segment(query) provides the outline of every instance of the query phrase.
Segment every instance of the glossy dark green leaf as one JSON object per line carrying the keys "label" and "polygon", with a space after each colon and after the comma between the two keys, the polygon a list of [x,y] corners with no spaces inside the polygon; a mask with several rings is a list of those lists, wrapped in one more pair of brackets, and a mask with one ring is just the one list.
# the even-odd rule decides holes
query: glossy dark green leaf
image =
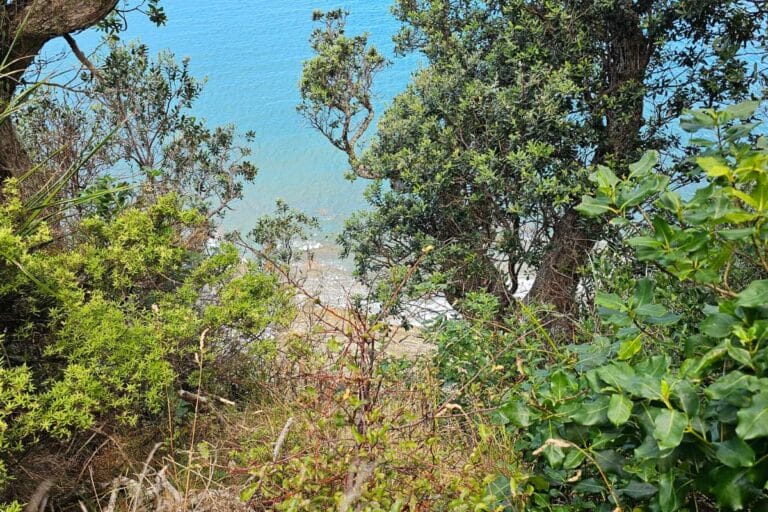
{"label": "glossy dark green leaf", "polygon": [[674,473],[668,472],[659,476],[659,488],[658,501],[661,512],[672,512],[678,509],[682,503],[677,491]]}
{"label": "glossy dark green leaf", "polygon": [[595,462],[602,468],[604,472],[620,475],[624,475],[623,467],[626,463],[626,459],[615,450],[608,449],[596,452],[594,455]]}
{"label": "glossy dark green leaf", "polygon": [[751,467],[755,461],[755,452],[745,441],[738,437],[734,437],[724,442],[714,443],[717,458],[724,464],[732,468],[747,467]]}
{"label": "glossy dark green leaf", "polygon": [[715,313],[709,316],[701,323],[701,332],[713,338],[723,338],[730,335],[734,325],[739,321],[732,316],[724,313]]}
{"label": "glossy dark green leaf", "polygon": [[605,489],[604,485],[600,482],[592,478],[588,478],[581,481],[574,485],[573,490],[574,492],[584,494],[599,494],[604,493]]}
{"label": "glossy dark green leaf", "polygon": [[606,423],[608,420],[607,414],[609,406],[609,398],[606,396],[602,396],[593,401],[587,401],[583,402],[582,407],[575,413],[571,415],[571,419],[577,423],[588,426]]}
{"label": "glossy dark green leaf", "polygon": [[751,405],[747,408],[741,410],[737,412],[738,422],[736,432],[742,439],[747,440],[768,436],[768,391],[763,391],[753,397]]}
{"label": "glossy dark green leaf", "polygon": [[707,387],[705,393],[709,398],[717,400],[725,400],[736,394],[748,392],[754,392],[758,390],[760,385],[758,378],[752,375],[749,375],[737,370],[726,374]]}
{"label": "glossy dark green leaf", "polygon": [[677,447],[681,442],[683,438],[685,429],[688,425],[688,421],[684,413],[676,410],[664,409],[657,416],[654,422],[654,427],[653,436],[656,440],[660,449],[669,449]]}
{"label": "glossy dark green leaf", "polygon": [[633,406],[632,401],[622,394],[615,394],[611,396],[607,413],[608,418],[614,425],[619,426],[627,422],[631,414]]}
{"label": "glossy dark green leaf", "polygon": [[636,480],[632,480],[626,487],[618,490],[618,493],[629,497],[633,499],[647,499],[653,496],[658,492],[658,488],[654,485]]}
{"label": "glossy dark green leaf", "polygon": [[758,280],[750,283],[750,284],[747,288],[737,295],[736,304],[742,307],[759,307],[768,305],[768,280]]}
{"label": "glossy dark green leaf", "polygon": [[654,297],[654,285],[653,281],[647,278],[642,278],[637,281],[634,292],[634,300],[637,305],[641,305],[650,304]]}
{"label": "glossy dark green leaf", "polygon": [[672,395],[676,398],[679,403],[681,408],[686,414],[690,418],[698,414],[700,403],[697,387],[687,380],[681,380],[672,385]]}
{"label": "glossy dark green leaf", "polygon": [[712,485],[711,490],[720,506],[733,510],[742,510],[748,502],[755,494],[756,490],[748,478],[748,469],[737,469],[721,466],[712,471],[709,475],[709,481]]}

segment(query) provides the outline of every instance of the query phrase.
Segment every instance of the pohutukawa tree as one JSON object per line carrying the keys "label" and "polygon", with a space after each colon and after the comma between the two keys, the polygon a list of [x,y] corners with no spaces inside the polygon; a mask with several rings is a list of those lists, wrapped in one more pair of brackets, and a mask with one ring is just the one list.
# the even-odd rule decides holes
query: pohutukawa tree
{"label": "pohutukawa tree", "polygon": [[[556,0],[397,0],[395,14],[404,24],[396,39],[398,53],[419,52],[428,62],[382,116],[372,142],[352,166],[359,176],[376,178],[367,195],[373,210],[355,215],[344,235],[345,248],[354,253],[361,274],[415,261],[427,244],[435,247],[421,268],[424,275],[442,282],[448,298],[457,303],[470,291],[487,291],[510,306],[522,271],[529,267],[537,272],[528,299],[551,304],[565,317],[576,312],[575,291],[595,241],[610,234],[604,223],[584,220],[573,210],[591,168],[606,163],[622,175],[646,148],[674,154],[682,149],[672,121],[687,107],[707,107],[765,95],[767,11],[762,0]],[[329,40],[305,66],[304,80],[327,92],[307,94],[302,86],[304,105],[335,110],[339,123],[350,116],[325,99],[344,92],[336,81],[317,76],[318,63],[333,62],[340,68],[337,45],[347,45],[343,30],[323,28]],[[350,100],[366,96],[354,87],[348,90]],[[683,180],[684,167],[666,169]],[[358,55],[344,62],[353,69],[362,57]],[[361,55],[373,51],[365,43],[357,46]]]}

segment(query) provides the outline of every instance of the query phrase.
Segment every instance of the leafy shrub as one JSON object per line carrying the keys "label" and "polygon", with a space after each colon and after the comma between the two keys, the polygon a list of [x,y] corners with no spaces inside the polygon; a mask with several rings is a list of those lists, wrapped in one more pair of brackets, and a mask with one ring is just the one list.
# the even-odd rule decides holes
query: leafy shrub
{"label": "leafy shrub", "polygon": [[[526,379],[512,389],[496,419],[519,433],[518,447],[527,453],[531,474],[524,482],[511,482],[506,493],[526,495],[531,507],[564,510],[595,508],[607,510],[643,506],[662,511],[717,506],[734,510],[765,506],[768,477],[768,379],[768,222],[768,144],[765,138],[747,139],[755,125],[742,121],[752,116],[757,103],[743,103],[719,112],[711,110],[693,111],[681,124],[684,129],[711,135],[692,140],[705,149],[694,160],[703,175],[700,185],[686,197],[670,188],[667,178],[654,172],[657,156],[650,151],[621,178],[603,166],[592,175],[598,193],[584,198],[579,210],[588,215],[609,215],[611,223],[635,234],[626,242],[636,250],[636,258],[657,270],[639,281],[630,297],[598,291],[596,301],[605,326],[612,331],[610,338],[598,337],[592,345],[564,347],[563,357],[550,357],[544,366],[526,361]],[[699,305],[701,321],[687,320],[688,328],[674,328],[682,319],[659,300],[654,281],[668,282],[670,277],[711,297],[714,303]]]}
{"label": "leafy shrub", "polygon": [[[197,365],[190,359],[205,331],[208,357],[204,382],[220,391],[235,380],[241,387],[259,376],[257,371],[229,376],[219,372],[241,360],[238,367],[253,366],[270,357],[274,347],[266,328],[287,323],[291,316],[290,295],[274,276],[259,272],[253,264],[245,263],[233,245],[224,244],[206,254],[198,249],[198,231],[207,232],[207,220],[195,210],[185,209],[176,195],[161,196],[156,203],[128,208],[109,219],[94,217],[85,219],[72,233],[72,247],[61,249],[53,247],[50,231],[43,222],[28,230],[20,229],[29,215],[15,188],[15,181],[8,180],[4,191],[7,201],[0,206],[0,324],[4,333],[0,371],[0,442],[4,455],[32,446],[41,437],[64,438],[91,426],[98,420],[115,415],[124,423],[135,425],[141,419],[158,413],[176,395],[172,388],[195,382]],[[8,479],[0,465],[0,486]]]}

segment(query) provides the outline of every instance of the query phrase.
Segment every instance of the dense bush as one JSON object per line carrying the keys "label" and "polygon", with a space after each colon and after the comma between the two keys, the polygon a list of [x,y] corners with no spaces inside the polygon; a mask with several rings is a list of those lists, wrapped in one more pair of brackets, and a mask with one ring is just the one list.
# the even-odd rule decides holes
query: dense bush
{"label": "dense bush", "polygon": [[[501,501],[513,507],[571,510],[594,508],[607,510],[643,507],[664,511],[720,507],[734,510],[764,506],[768,471],[768,396],[765,392],[768,364],[768,165],[767,139],[750,136],[755,124],[744,122],[754,114],[756,103],[744,103],[719,111],[695,111],[682,121],[683,129],[706,134],[691,141],[704,148],[694,160],[703,176],[695,190],[673,191],[665,177],[655,172],[656,156],[652,151],[630,167],[627,177],[619,178],[607,167],[598,167],[592,176],[598,193],[584,198],[579,210],[589,215],[607,215],[612,223],[632,236],[626,242],[635,249],[636,259],[648,265],[647,277],[637,280],[634,292],[623,295],[598,290],[596,300],[606,336],[597,335],[590,344],[559,347],[540,345],[537,353],[523,343],[517,348],[518,374],[495,418],[517,434],[516,448],[526,453],[529,475],[507,482]],[[686,293],[698,288],[712,303],[688,304],[688,319],[670,310],[676,287]],[[674,287],[656,294],[656,280]]]}
{"label": "dense bush", "polygon": [[[194,210],[184,209],[175,195],[161,196],[154,205],[128,207],[111,218],[92,217],[85,219],[71,235],[73,242],[69,250],[52,249],[50,231],[44,222],[26,230],[22,228],[29,215],[10,179],[4,188],[5,202],[0,208],[0,319],[3,332],[0,394],[5,398],[0,413],[0,441],[6,459],[42,437],[63,438],[91,426],[106,415],[115,415],[120,421],[135,425],[141,418],[158,413],[169,401],[176,402],[174,387],[185,387],[198,365],[191,360],[205,332],[205,383],[218,392],[228,382],[246,386],[265,368],[257,362],[269,358],[275,344],[266,333],[267,327],[285,324],[290,317],[290,296],[275,277],[259,272],[230,245],[200,251],[197,230],[207,231],[205,218]],[[234,363],[251,374],[218,374],[225,368],[230,372]]]}

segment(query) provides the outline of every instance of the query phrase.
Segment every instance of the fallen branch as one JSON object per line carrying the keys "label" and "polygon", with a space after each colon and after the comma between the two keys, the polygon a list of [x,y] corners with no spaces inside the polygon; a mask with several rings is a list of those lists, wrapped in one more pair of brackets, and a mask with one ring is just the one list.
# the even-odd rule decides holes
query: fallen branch
{"label": "fallen branch", "polygon": [[184,400],[191,403],[198,401],[203,404],[210,405],[211,401],[217,401],[228,406],[236,406],[235,402],[219,396],[208,394],[210,395],[205,395],[191,392],[183,389],[179,389],[178,392],[179,397]]}

